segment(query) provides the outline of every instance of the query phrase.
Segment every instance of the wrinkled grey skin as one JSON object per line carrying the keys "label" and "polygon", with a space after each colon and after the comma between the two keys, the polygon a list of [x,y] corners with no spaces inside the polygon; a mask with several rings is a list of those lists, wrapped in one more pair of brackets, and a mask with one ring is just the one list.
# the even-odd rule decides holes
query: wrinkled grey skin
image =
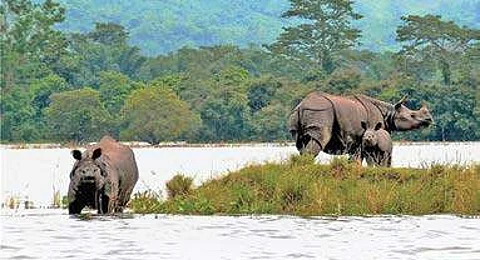
{"label": "wrinkled grey skin", "polygon": [[312,92],[304,98],[292,112],[289,119],[289,129],[296,143],[297,148],[301,154],[307,153],[317,156],[320,151],[333,155],[348,154],[355,160],[361,162],[361,142],[364,131],[361,125],[362,120],[369,125],[374,125],[378,122],[382,122],[385,130],[390,133],[394,131],[406,131],[426,127],[433,123],[432,116],[425,106],[415,111],[410,109],[403,105],[405,98],[394,105],[363,95],[345,96],[336,96],[318,92]]}
{"label": "wrinkled grey skin", "polygon": [[391,167],[392,153],[393,146],[390,134],[386,130],[382,129],[382,123],[378,122],[375,128],[368,128],[366,122],[362,122],[362,127],[365,131],[362,140],[362,158],[365,158],[368,165],[370,166],[374,166]]}
{"label": "wrinkled grey skin", "polygon": [[97,145],[90,146],[83,154],[77,150],[72,151],[72,155],[76,161],[70,174],[70,181],[68,193],[69,203],[69,214],[79,214],[85,206],[98,210],[98,214],[110,214],[116,212],[122,212],[126,204],[129,200],[134,187],[138,179],[138,170],[133,151],[127,146],[121,144],[109,136],[104,136]]}

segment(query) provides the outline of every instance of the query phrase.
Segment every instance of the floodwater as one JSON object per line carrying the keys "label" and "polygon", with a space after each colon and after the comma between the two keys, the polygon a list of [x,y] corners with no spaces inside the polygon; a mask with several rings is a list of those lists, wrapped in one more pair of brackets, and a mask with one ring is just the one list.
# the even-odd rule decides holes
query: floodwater
{"label": "floodwater", "polygon": [[[0,259],[212,259],[480,259],[480,219],[446,215],[424,216],[377,216],[373,217],[303,218],[288,216],[186,216],[152,215],[93,216],[87,220],[69,216],[65,210],[55,209],[20,209],[2,209],[0,213]],[[283,160],[298,152],[290,145],[284,146],[263,144],[258,145],[219,147],[134,148],[141,177],[134,190],[139,191],[147,189],[163,190],[165,182],[178,172],[194,177],[197,184],[249,164]],[[1,194],[3,202],[10,197],[33,201],[36,207],[51,205],[54,192],[59,191],[63,196],[67,192],[69,172],[73,164],[69,149],[9,149],[1,147]],[[460,164],[480,163],[480,142],[468,143],[394,144],[393,166],[425,167],[431,164],[455,163]],[[328,162],[332,157],[322,154],[316,159],[321,163]]]}
{"label": "floodwater", "polygon": [[[249,164],[285,160],[290,156],[298,153],[293,145],[258,144],[254,145],[228,146],[224,147],[175,147],[153,148],[135,148],[134,151],[139,169],[140,179],[135,188],[134,192],[150,189],[160,192],[164,190],[164,184],[176,174],[180,173],[193,177],[197,185],[206,180],[237,169]],[[62,196],[68,192],[69,174],[74,162],[69,149],[6,149],[1,146],[1,201],[5,203],[5,200],[12,196],[24,200],[33,201],[35,206],[47,206],[52,204],[53,194],[58,190]],[[480,163],[480,142],[467,142],[463,143],[432,143],[394,144],[392,166],[397,167],[425,167],[432,164],[449,164],[453,163],[462,164]],[[317,158],[320,164],[331,161],[331,156],[322,153]]]}
{"label": "floodwater", "polygon": [[88,220],[71,217],[61,210],[27,210],[15,212],[4,210],[1,215],[2,227],[2,234],[0,259],[436,259],[480,259],[480,219],[466,218],[446,215],[413,217],[408,216],[354,217],[324,218],[303,218],[287,216],[242,216],[238,217],[216,216],[125,215],[121,217],[108,217],[94,216]]}

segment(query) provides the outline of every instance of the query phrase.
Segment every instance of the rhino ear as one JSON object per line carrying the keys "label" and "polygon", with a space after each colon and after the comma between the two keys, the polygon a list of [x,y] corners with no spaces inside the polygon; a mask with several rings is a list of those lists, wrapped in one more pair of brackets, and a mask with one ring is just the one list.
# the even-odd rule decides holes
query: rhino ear
{"label": "rhino ear", "polygon": [[102,149],[100,148],[98,148],[94,150],[92,155],[92,159],[95,160],[99,158],[102,154]]}
{"label": "rhino ear", "polygon": [[376,131],[382,128],[382,123],[380,122],[378,122],[375,127],[374,130],[375,128],[375,132]]}
{"label": "rhino ear", "polygon": [[361,121],[361,125],[364,130],[367,130],[367,123],[365,121]]}
{"label": "rhino ear", "polygon": [[400,103],[396,103],[394,107],[396,111],[400,110],[402,106],[402,103],[398,102]]}
{"label": "rhino ear", "polygon": [[83,159],[82,158],[82,153],[78,150],[73,150],[71,153],[74,159],[79,160]]}

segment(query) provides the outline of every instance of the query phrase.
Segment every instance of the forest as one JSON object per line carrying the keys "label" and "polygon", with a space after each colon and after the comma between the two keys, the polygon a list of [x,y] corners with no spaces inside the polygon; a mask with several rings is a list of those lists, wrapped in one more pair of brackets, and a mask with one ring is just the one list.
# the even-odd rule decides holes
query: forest
{"label": "forest", "polygon": [[[285,123],[291,110],[308,93],[315,90],[344,95],[361,93],[392,103],[407,95],[409,107],[418,108],[424,101],[435,118],[435,125],[421,131],[394,134],[396,140],[465,141],[480,140],[480,90],[480,29],[475,21],[472,26],[461,25],[436,14],[410,14],[397,17],[399,25],[391,28],[397,49],[371,48],[360,48],[363,35],[372,34],[355,27],[365,17],[352,1],[311,1],[291,0],[286,10],[275,15],[290,22],[277,34],[272,42],[243,44],[218,44],[192,45],[187,42],[168,52],[152,55],[152,50],[145,51],[132,43],[131,31],[116,21],[94,21],[89,29],[75,32],[62,29],[68,11],[64,5],[55,1],[4,0],[0,9],[1,53],[1,102],[0,113],[2,142],[66,142],[81,143],[95,141],[104,134],[109,134],[121,140],[144,141],[153,144],[172,141],[186,141],[190,143],[274,141],[291,140]],[[173,42],[181,42],[181,38],[173,38]],[[159,38],[171,36],[158,34]]]}

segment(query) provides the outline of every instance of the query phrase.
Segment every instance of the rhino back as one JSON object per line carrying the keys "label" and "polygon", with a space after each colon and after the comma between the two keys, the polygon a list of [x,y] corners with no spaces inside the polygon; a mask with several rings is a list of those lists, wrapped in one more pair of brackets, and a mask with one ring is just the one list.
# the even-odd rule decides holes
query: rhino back
{"label": "rhino back", "polygon": [[120,205],[123,206],[129,199],[130,194],[138,180],[139,174],[134,154],[131,148],[118,142],[114,139],[108,136],[104,136],[97,145],[102,148],[102,158],[107,165],[108,177],[118,180],[118,197]]}

